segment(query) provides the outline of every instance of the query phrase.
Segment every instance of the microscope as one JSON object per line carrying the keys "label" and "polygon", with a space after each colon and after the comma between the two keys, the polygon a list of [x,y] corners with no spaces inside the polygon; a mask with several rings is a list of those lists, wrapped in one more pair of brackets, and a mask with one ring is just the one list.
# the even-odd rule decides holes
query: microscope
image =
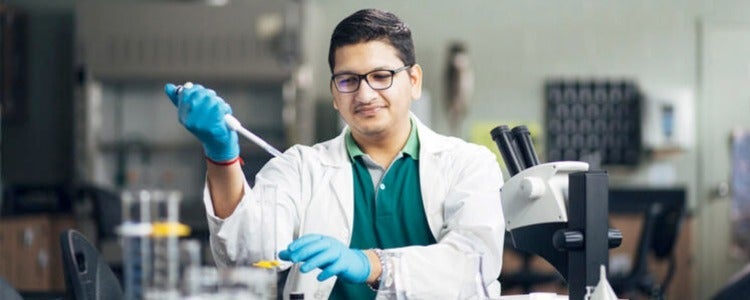
{"label": "microscope", "polygon": [[[540,164],[535,152],[528,127],[521,125],[510,130],[505,124],[491,130],[491,135],[499,149],[511,179],[506,181],[501,193],[503,210],[506,221],[506,229],[510,234],[510,239],[515,249],[529,253],[539,255],[553,265],[568,283],[569,299],[576,300],[589,299],[595,287],[605,273],[600,271],[600,267],[608,268],[609,249],[618,247],[622,240],[621,231],[608,227],[608,177],[606,171],[591,171],[587,163],[575,161],[562,161]],[[596,291],[599,295],[603,291]]]}

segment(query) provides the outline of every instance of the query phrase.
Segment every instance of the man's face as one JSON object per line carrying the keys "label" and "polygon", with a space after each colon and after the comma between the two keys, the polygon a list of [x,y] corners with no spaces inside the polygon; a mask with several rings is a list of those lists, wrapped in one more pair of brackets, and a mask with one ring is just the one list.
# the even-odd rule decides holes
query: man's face
{"label": "man's face", "polygon": [[[334,99],[334,107],[350,127],[355,137],[386,138],[401,130],[409,129],[409,110],[411,101],[421,96],[422,71],[418,64],[408,69],[394,74],[392,80],[392,84],[389,88],[381,90],[374,90],[364,79],[359,83],[359,87],[356,91],[349,93],[339,92],[332,82],[330,86]],[[405,65],[396,55],[396,49],[389,44],[381,41],[371,41],[344,46],[335,50],[335,62],[333,75],[348,73],[359,74],[365,74],[375,70],[397,70]]]}

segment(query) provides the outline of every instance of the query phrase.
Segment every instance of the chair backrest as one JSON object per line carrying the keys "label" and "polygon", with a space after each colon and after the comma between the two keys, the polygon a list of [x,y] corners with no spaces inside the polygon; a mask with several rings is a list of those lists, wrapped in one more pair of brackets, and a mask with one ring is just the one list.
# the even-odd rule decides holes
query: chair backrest
{"label": "chair backrest", "polygon": [[[684,198],[677,198],[666,201],[667,196],[653,197],[653,199],[640,199],[639,206],[642,210],[644,218],[632,268],[629,273],[623,276],[611,275],[609,281],[615,291],[621,296],[627,296],[631,293],[640,293],[647,296],[662,297],[668,289],[676,269],[676,260],[674,250],[685,213],[685,203]],[[661,282],[658,282],[649,269],[649,254],[653,255],[657,260],[667,260],[667,269],[666,274],[662,276]]]}
{"label": "chair backrest", "polygon": [[119,195],[114,192],[104,188],[93,185],[82,185],[75,189],[74,196],[77,201],[91,201],[93,206],[92,217],[96,224],[97,238],[99,245],[105,240],[113,240],[117,238],[116,227],[122,223],[121,203]]}
{"label": "chair backrest", "polygon": [[21,296],[10,283],[5,280],[4,278],[0,277],[0,299],[7,300],[24,300]]}
{"label": "chair backrest", "polygon": [[64,230],[60,235],[60,239],[64,272],[65,276],[66,286],[68,293],[73,299],[80,300],[92,300],[107,299],[118,300],[123,298],[123,291],[119,281],[108,265],[104,262],[96,248],[79,232],[72,229]]}
{"label": "chair backrest", "polygon": [[747,298],[747,295],[750,295],[750,264],[736,274],[732,276],[729,283],[717,292],[710,300],[724,300],[743,299]]}

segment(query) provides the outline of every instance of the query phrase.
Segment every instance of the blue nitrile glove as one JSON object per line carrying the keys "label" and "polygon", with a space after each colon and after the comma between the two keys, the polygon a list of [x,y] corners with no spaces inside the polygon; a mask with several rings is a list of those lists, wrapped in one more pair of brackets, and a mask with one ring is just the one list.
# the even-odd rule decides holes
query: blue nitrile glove
{"label": "blue nitrile glove", "polygon": [[166,84],[165,89],[166,94],[178,109],[178,121],[202,142],[206,157],[217,162],[229,161],[239,156],[239,146],[237,133],[229,128],[224,119],[224,115],[232,113],[231,107],[212,90],[196,84],[189,88],[183,88],[178,96],[177,87],[173,84]]}
{"label": "blue nitrile glove", "polygon": [[280,252],[279,257],[284,260],[291,261],[295,263],[304,262],[300,268],[304,274],[316,268],[322,269],[322,271],[317,277],[318,281],[323,281],[335,275],[349,283],[364,283],[369,276],[371,267],[368,259],[362,250],[348,248],[336,239],[327,236],[312,234],[308,234],[301,237],[290,244],[287,249]]}

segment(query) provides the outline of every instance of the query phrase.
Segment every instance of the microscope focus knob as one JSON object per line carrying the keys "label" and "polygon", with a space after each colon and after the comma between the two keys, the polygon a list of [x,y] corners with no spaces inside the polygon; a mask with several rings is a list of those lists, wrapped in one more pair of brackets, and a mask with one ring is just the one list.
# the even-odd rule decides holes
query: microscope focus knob
{"label": "microscope focus knob", "polygon": [[584,236],[582,232],[578,231],[568,230],[562,229],[557,231],[553,235],[553,246],[559,251],[566,251],[580,249],[584,246]]}
{"label": "microscope focus knob", "polygon": [[523,195],[533,200],[537,199],[543,196],[546,191],[545,182],[541,178],[537,177],[526,177],[522,179],[520,185],[520,189]]}
{"label": "microscope focus knob", "polygon": [[623,236],[621,231],[619,229],[609,228],[608,233],[608,246],[610,249],[619,247],[621,244]]}

